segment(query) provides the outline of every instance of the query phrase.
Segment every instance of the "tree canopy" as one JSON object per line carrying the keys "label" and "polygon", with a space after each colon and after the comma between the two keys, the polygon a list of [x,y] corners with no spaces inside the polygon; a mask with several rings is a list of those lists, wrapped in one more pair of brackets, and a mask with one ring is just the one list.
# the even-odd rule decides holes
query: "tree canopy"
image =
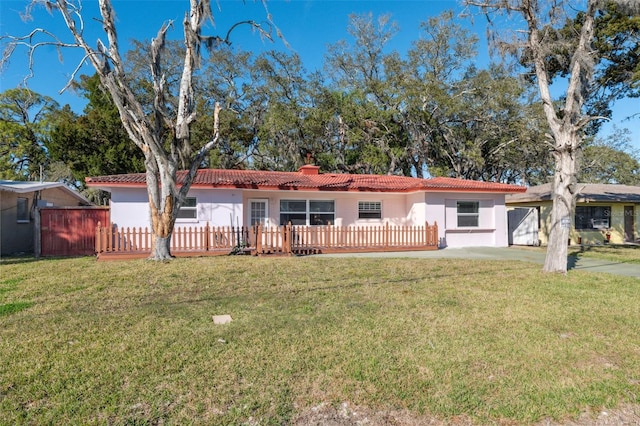
{"label": "tree canopy", "polygon": [[52,123],[52,117],[59,107],[57,103],[52,98],[38,94],[26,88],[16,88],[0,93],[0,177],[4,179],[17,180],[38,180],[48,165],[49,158],[45,147]]}
{"label": "tree canopy", "polygon": [[84,177],[103,175],[138,172],[144,172],[144,155],[132,144],[120,119],[118,111],[109,94],[102,89],[98,76],[94,75],[90,77],[82,75],[76,89],[88,100],[83,114],[75,114],[67,105],[55,114],[55,124],[52,129],[46,146],[51,160],[62,162],[70,169],[75,180],[80,188],[84,188]]}
{"label": "tree canopy", "polygon": [[[201,118],[190,125],[188,146],[191,151],[203,148],[215,133],[213,116],[218,102],[218,141],[196,167],[249,168],[291,171],[312,160],[327,172],[372,173],[456,177],[534,185],[548,181],[553,172],[553,161],[545,141],[546,125],[542,107],[531,83],[536,80],[523,80],[501,63],[479,68],[476,64],[478,38],[461,25],[450,10],[420,23],[421,36],[404,55],[387,47],[399,29],[389,16],[351,15],[348,30],[350,37],[327,47],[324,72],[308,73],[297,55],[286,51],[269,51],[256,55],[222,43],[209,53],[193,76],[193,102]],[[85,176],[143,171],[143,152],[134,148],[117,106],[97,76],[82,76],[74,86],[88,100],[84,113],[75,113],[66,107],[55,112],[55,126],[50,126],[43,162],[59,162],[73,172],[73,180],[81,183]],[[123,63],[125,79],[147,117],[157,112],[153,68],[147,65],[154,47],[135,40]],[[166,40],[156,61],[162,72],[164,114],[176,114],[179,108],[179,93],[182,74],[182,42]],[[635,24],[632,16],[598,14],[596,34],[607,34]],[[567,75],[567,60],[547,55],[551,76]],[[622,37],[610,50],[610,69],[631,39]],[[581,27],[581,13],[552,34],[570,33]],[[158,112],[151,122],[163,122]],[[612,149],[623,154],[627,147]]]}

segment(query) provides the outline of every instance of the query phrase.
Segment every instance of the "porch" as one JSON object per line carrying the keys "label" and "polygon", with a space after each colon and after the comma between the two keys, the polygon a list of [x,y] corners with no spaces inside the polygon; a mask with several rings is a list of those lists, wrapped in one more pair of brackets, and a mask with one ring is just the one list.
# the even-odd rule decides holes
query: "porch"
{"label": "porch", "polygon": [[[309,226],[287,225],[275,227],[264,227],[260,225],[252,227],[212,227],[208,225],[201,227],[175,227],[171,242],[171,252],[175,257],[228,255],[235,254],[268,255],[296,255],[332,253],[391,251],[413,251],[436,250],[439,244],[437,223],[420,226],[411,226],[391,225],[387,224],[379,226]],[[147,228],[119,228],[111,224],[104,226],[99,222],[96,231],[96,245],[95,250],[98,260],[145,258],[150,256],[153,238],[151,231]]]}

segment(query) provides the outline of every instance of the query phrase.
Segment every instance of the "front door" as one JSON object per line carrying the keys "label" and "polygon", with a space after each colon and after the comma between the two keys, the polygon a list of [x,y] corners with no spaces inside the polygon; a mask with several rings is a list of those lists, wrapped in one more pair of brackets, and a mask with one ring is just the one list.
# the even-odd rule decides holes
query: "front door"
{"label": "front door", "polygon": [[625,238],[625,242],[635,242],[634,222],[635,222],[634,206],[624,206],[624,222]]}

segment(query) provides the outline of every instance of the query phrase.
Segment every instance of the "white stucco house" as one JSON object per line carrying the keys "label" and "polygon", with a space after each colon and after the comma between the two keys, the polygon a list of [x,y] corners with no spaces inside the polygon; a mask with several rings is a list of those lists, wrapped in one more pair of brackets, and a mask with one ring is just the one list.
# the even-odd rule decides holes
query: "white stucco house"
{"label": "white stucco house", "polygon": [[[175,226],[251,226],[261,222],[264,226],[277,226],[289,223],[308,226],[327,225],[362,227],[385,224],[414,226],[437,223],[439,247],[484,246],[503,247],[508,245],[505,195],[525,192],[526,188],[514,185],[447,178],[424,179],[400,176],[321,173],[318,166],[305,165],[296,172],[203,169],[199,170]],[[92,177],[85,179],[88,186],[110,192],[111,222],[119,227],[150,227],[148,199],[144,173]]]}

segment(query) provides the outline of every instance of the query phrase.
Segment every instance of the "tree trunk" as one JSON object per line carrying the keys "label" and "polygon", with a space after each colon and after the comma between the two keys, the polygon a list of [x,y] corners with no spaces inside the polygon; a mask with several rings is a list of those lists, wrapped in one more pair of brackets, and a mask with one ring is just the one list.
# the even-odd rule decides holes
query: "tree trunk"
{"label": "tree trunk", "polygon": [[153,240],[152,251],[149,259],[154,260],[165,260],[174,258],[170,251],[171,241],[171,234],[167,237],[162,237],[154,233]]}
{"label": "tree trunk", "polygon": [[577,167],[578,141],[571,140],[571,136],[567,136],[565,140],[561,140],[557,145],[559,149],[555,152],[556,160],[556,168],[554,176],[552,191],[553,203],[548,244],[543,271],[567,273],[567,259],[570,230],[574,221],[573,215],[575,202],[575,192]]}
{"label": "tree trunk", "polygon": [[173,258],[170,252],[171,239],[177,215],[178,207],[176,197],[171,193],[171,188],[175,180],[175,173],[171,176],[169,171],[164,169],[160,172],[158,165],[149,157],[146,162],[146,175],[150,212],[150,218],[153,237],[152,244],[152,249],[150,259],[155,260],[165,260]]}
{"label": "tree trunk", "polygon": [[150,200],[152,230],[153,238],[152,243],[151,260],[164,260],[174,258],[170,251],[171,241],[173,231],[175,223],[175,215],[168,213],[172,210],[173,201],[172,197],[168,196],[164,203],[164,210],[157,209],[154,202]]}

